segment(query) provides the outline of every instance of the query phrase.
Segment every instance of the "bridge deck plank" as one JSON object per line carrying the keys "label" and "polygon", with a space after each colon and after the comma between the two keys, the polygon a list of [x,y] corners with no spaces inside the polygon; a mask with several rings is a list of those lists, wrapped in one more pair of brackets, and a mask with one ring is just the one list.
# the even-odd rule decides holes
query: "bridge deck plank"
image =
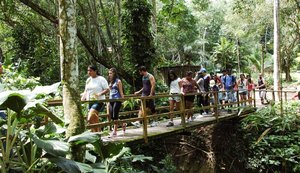
{"label": "bridge deck plank", "polygon": [[[182,126],[180,117],[174,118],[174,126],[170,127],[165,127],[169,120],[160,121],[156,127],[150,127],[148,124],[148,138],[158,138],[160,137],[178,133],[183,132],[190,129],[194,129],[200,126],[216,123],[217,121],[221,121],[243,115],[245,115],[250,112],[254,112],[254,108],[250,108],[249,110],[245,111],[243,111],[243,113],[239,115],[239,111],[233,111],[230,115],[226,112],[220,112],[218,119],[210,114],[209,114],[205,116],[198,114],[200,113],[194,114],[195,118],[194,121],[190,122],[191,123],[186,123],[186,127]],[[131,126],[131,127],[127,128],[126,131],[125,135],[123,135],[122,129],[117,130],[118,136],[114,137],[107,136],[103,136],[102,139],[104,143],[119,142],[123,143],[138,142],[144,142],[143,133],[143,129],[142,127],[138,128],[135,128]]]}

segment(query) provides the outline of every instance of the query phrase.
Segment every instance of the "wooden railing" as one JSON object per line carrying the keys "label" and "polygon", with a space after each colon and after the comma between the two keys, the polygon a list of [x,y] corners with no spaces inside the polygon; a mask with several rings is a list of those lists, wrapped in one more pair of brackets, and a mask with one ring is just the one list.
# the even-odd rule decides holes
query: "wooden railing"
{"label": "wooden railing", "polygon": [[[174,115],[180,115],[181,119],[181,125],[186,128],[186,121],[185,114],[190,111],[194,112],[207,109],[215,109],[214,116],[218,122],[220,112],[219,114],[220,107],[231,106],[235,106],[235,108],[240,109],[242,103],[248,103],[248,107],[256,108],[257,105],[256,100],[256,92],[259,92],[259,90],[251,90],[253,98],[241,101],[239,95],[238,91],[231,91],[236,94],[236,101],[227,103],[219,104],[218,93],[224,93],[227,91],[211,92],[207,92],[213,99],[213,104],[208,105],[210,106],[195,107],[191,109],[186,109],[185,104],[185,97],[181,94],[174,94],[170,95],[166,93],[161,93],[154,96],[150,96],[144,97],[132,95],[126,96],[122,99],[109,99],[93,101],[85,101],[81,103],[102,102],[107,103],[117,101],[126,101],[132,99],[139,99],[141,111],[142,111],[142,117],[137,117],[139,109],[125,111],[121,109],[119,116],[122,119],[117,121],[119,125],[123,123],[131,123],[137,121],[141,121],[143,128],[143,137],[146,143],[148,142],[148,121],[155,118],[166,117],[171,113]],[[164,106],[156,107],[157,114],[153,115],[148,114],[146,107],[146,101],[150,99],[158,100],[164,98],[175,97],[173,96],[181,97],[180,104],[180,109],[172,112],[169,111],[169,106]],[[116,122],[109,121],[105,121],[107,122],[103,122],[92,124],[86,126],[88,129],[97,127],[102,128],[107,126],[111,126]],[[292,92],[295,93],[295,91],[282,91],[266,90],[267,92],[272,93],[272,99],[275,100],[275,93],[278,92],[284,93],[285,101],[288,101],[287,94]],[[48,100],[48,106],[58,106],[62,105],[62,100]],[[98,116],[100,117],[107,117],[108,120],[109,113],[107,112],[105,113]],[[201,95],[201,93],[191,93],[187,95]],[[128,118],[123,117],[129,115],[134,115],[134,117]],[[168,110],[161,113],[157,112],[160,110]],[[165,100],[168,102],[168,99]]]}

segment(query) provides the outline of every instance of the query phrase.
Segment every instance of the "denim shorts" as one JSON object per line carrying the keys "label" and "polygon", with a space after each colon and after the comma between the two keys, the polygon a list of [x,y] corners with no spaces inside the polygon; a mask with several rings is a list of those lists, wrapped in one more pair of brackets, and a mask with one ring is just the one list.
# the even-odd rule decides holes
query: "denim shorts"
{"label": "denim shorts", "polygon": [[233,102],[234,100],[234,96],[233,91],[226,91],[225,101]]}
{"label": "denim shorts", "polygon": [[93,103],[89,104],[89,109],[88,107],[89,111],[91,109],[97,110],[95,111],[101,112],[103,110],[104,104],[105,103]]}

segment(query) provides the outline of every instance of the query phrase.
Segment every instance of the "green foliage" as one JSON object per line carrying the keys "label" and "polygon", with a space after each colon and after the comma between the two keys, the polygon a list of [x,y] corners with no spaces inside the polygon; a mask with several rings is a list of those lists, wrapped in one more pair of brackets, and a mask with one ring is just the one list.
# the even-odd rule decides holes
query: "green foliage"
{"label": "green foliage", "polygon": [[299,103],[293,102],[293,103],[285,105],[289,112],[283,116],[279,114],[279,106],[271,106],[267,108],[262,109],[254,114],[245,118],[242,123],[242,127],[245,131],[244,140],[247,141],[249,150],[248,157],[247,166],[249,169],[258,170],[261,172],[281,172],[282,170],[286,170],[286,172],[298,172],[300,169],[299,165],[300,163],[300,155],[299,157],[300,149],[300,138],[299,133],[300,120],[298,112]]}
{"label": "green foliage", "polygon": [[[24,24],[19,24],[14,27],[11,35],[14,41],[12,46],[15,53],[13,57],[8,57],[7,60],[16,66],[16,70],[23,73],[27,76],[39,77],[41,82],[45,84],[56,82],[60,80],[59,70],[60,66],[59,65],[60,62],[57,53],[58,51],[57,40],[52,37],[56,33],[49,30],[50,32],[44,34],[39,30],[43,28],[37,28]],[[43,25],[38,27],[44,27]],[[35,32],[37,34],[31,34]]]}
{"label": "green foliage", "polygon": [[3,85],[5,90],[17,90],[28,89],[32,89],[38,85],[40,85],[39,78],[37,77],[28,77],[21,73],[17,72],[15,68],[11,66],[5,66],[4,68],[5,72],[3,76],[1,76],[2,80],[2,85]]}
{"label": "green foliage", "polygon": [[[198,36],[197,21],[193,14],[191,10],[187,7],[185,2],[181,0],[176,0],[172,1],[166,0],[167,1],[162,1],[163,5],[157,16],[157,35],[156,39],[158,48],[157,46],[158,51],[162,58],[162,62],[163,61],[169,60],[165,63],[173,63],[177,64],[186,63],[190,63],[198,57],[197,51],[191,50],[192,46],[195,46],[194,42],[195,42]],[[162,63],[159,64],[162,65]]]}
{"label": "green foliage", "polygon": [[124,13],[122,19],[124,24],[123,35],[123,39],[122,41],[125,48],[125,56],[131,70],[134,69],[135,65],[139,66],[143,65],[151,69],[155,66],[156,58],[155,49],[153,41],[153,37],[150,29],[151,27],[151,6],[147,0],[129,0],[124,3]]}

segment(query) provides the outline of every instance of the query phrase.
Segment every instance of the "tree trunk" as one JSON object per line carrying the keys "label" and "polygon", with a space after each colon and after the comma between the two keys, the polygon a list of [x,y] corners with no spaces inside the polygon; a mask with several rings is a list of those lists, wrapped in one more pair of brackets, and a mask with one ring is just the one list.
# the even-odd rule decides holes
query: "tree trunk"
{"label": "tree trunk", "polygon": [[153,8],[152,12],[153,10],[152,14],[153,12],[152,17],[152,25],[154,36],[155,44],[156,46],[156,42],[157,38],[156,40],[157,32],[157,11],[156,4],[156,0],[152,0],[152,7],[153,5],[152,10]]}
{"label": "tree trunk", "polygon": [[[78,62],[76,42],[76,36],[77,32],[76,25],[76,0],[59,0],[59,25],[60,47],[61,73],[61,77],[63,88],[63,104],[65,120],[67,125],[69,123],[67,130],[66,136],[67,138],[71,136],[79,134],[84,132],[84,119],[81,110],[79,93],[78,92],[79,81]],[[71,146],[71,150],[70,159],[78,161],[82,161],[84,152],[81,146],[76,145]]]}
{"label": "tree trunk", "polygon": [[[279,0],[274,0],[274,69],[273,73],[274,81],[274,90],[281,90],[280,79],[280,40],[279,23]],[[278,91],[277,94],[275,96],[275,100],[279,100],[280,96],[280,94]]]}
{"label": "tree trunk", "polygon": [[[287,58],[285,64],[284,73],[285,71],[285,81],[290,82],[292,81],[292,78],[290,74],[291,63],[289,62],[291,61],[289,57],[285,57]],[[287,54],[286,56],[288,56]]]}
{"label": "tree trunk", "polygon": [[265,46],[266,45],[262,44],[262,51],[261,64],[261,74],[264,75],[264,67],[265,53],[265,48],[264,50]]}

